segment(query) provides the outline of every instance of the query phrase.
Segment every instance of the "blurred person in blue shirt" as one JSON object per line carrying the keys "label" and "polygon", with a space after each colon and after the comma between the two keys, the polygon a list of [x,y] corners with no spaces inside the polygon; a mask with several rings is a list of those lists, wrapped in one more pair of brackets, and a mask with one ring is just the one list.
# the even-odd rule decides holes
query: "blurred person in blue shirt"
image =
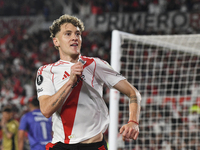
{"label": "blurred person in blue shirt", "polygon": [[28,103],[29,112],[25,113],[21,118],[20,123],[18,134],[19,138],[19,150],[23,150],[24,146],[25,133],[27,132],[28,133],[28,137],[30,148],[32,150],[45,150],[45,145],[52,140],[52,125],[51,118],[48,118],[44,117],[39,108],[39,102],[36,97],[33,97],[32,99],[31,97]]}

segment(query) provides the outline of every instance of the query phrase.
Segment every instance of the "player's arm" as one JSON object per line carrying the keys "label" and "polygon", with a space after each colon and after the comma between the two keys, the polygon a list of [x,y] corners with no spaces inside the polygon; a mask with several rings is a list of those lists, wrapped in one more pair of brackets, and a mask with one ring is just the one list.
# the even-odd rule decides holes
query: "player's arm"
{"label": "player's arm", "polygon": [[53,95],[52,96],[46,95],[41,96],[38,98],[40,103],[40,107],[41,111],[45,117],[49,118],[52,114],[58,110],[63,103],[66,97],[69,93],[70,92],[73,85],[74,85],[77,80],[77,76],[80,76],[83,70],[83,66],[80,62],[76,62],[71,68],[71,71],[69,80]]}
{"label": "player's arm", "polygon": [[26,131],[22,130],[19,130],[18,133],[18,142],[19,150],[23,150],[24,144],[24,136]]}
{"label": "player's arm", "polygon": [[[139,132],[139,127],[137,123],[138,123],[139,123],[140,107],[141,96],[138,90],[134,87],[126,80],[122,80],[118,82],[114,87],[122,93],[129,97],[130,101],[129,102],[129,122],[130,120],[134,121],[134,122],[130,122],[121,127],[120,132],[120,134],[122,134],[124,139],[137,139]],[[135,121],[136,123],[134,123]]]}

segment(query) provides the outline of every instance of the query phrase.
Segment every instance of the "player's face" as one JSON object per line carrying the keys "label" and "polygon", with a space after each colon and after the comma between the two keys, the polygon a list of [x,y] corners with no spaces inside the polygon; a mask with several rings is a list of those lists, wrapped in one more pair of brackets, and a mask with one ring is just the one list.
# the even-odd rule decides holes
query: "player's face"
{"label": "player's face", "polygon": [[58,46],[59,48],[61,58],[64,57],[64,58],[69,56],[72,57],[77,56],[81,53],[80,52],[82,41],[81,32],[79,28],[80,27],[76,27],[70,23],[66,23],[62,25],[61,25],[60,29],[62,29],[55,35],[57,36],[53,39],[55,46]]}

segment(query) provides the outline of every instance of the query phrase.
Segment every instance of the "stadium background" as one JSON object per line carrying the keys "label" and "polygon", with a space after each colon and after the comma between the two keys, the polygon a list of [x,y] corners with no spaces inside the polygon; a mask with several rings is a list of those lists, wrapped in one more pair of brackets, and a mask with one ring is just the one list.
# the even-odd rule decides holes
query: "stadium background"
{"label": "stadium background", "polygon": [[[66,13],[71,15],[75,15],[82,19],[85,24],[86,29],[83,35],[82,55],[98,57],[110,62],[111,34],[112,30],[115,29],[139,35],[162,35],[166,34],[170,35],[177,34],[195,34],[200,32],[200,0],[121,0],[117,1],[113,0],[107,0],[103,1],[99,0],[94,1],[90,0],[85,0],[81,1],[75,0],[59,0],[55,1],[43,0],[0,0],[0,74],[0,110],[4,105],[11,104],[15,107],[15,118],[19,120],[22,114],[27,111],[26,104],[30,96],[36,95],[35,82],[36,71],[40,65],[51,63],[59,59],[58,52],[53,46],[48,29],[53,20]],[[104,98],[108,106],[109,104],[109,90],[105,86],[104,93]]]}

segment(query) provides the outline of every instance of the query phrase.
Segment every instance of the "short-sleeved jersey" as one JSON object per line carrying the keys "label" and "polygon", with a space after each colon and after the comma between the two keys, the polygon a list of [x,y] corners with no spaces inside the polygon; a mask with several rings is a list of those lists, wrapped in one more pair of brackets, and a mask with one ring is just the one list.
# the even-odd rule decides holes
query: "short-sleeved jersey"
{"label": "short-sleeved jersey", "polygon": [[21,117],[20,123],[19,130],[23,130],[28,132],[28,137],[31,150],[36,150],[40,149],[41,150],[45,150],[45,145],[52,140],[52,123],[51,118],[47,118],[43,116],[43,115],[39,109],[35,109],[37,110],[34,110],[25,114]]}
{"label": "short-sleeved jersey", "polygon": [[[83,70],[82,74],[77,81],[73,86],[70,92],[66,98],[62,106],[58,111],[54,113],[52,117],[53,125],[53,138],[52,143],[61,142],[69,144],[73,144],[81,142],[90,138],[106,130],[108,125],[109,121],[108,109],[102,97],[103,93],[103,84],[105,83],[108,87],[112,87],[121,80],[124,80],[125,78],[111,68],[111,66],[106,62],[97,58],[92,58],[81,56],[81,59],[85,62],[83,66]],[[52,95],[56,93],[69,79],[70,74],[73,63],[67,61],[59,60],[58,62],[40,67],[37,73],[37,77],[36,84],[38,97],[45,95]]]}
{"label": "short-sleeved jersey", "polygon": [[6,125],[6,127],[8,131],[9,132],[13,134],[14,135],[10,138],[11,139],[7,138],[5,131],[3,129],[3,140],[2,138],[3,142],[2,144],[3,146],[3,150],[18,150],[18,129],[19,125],[18,121],[14,120],[10,120]]}

